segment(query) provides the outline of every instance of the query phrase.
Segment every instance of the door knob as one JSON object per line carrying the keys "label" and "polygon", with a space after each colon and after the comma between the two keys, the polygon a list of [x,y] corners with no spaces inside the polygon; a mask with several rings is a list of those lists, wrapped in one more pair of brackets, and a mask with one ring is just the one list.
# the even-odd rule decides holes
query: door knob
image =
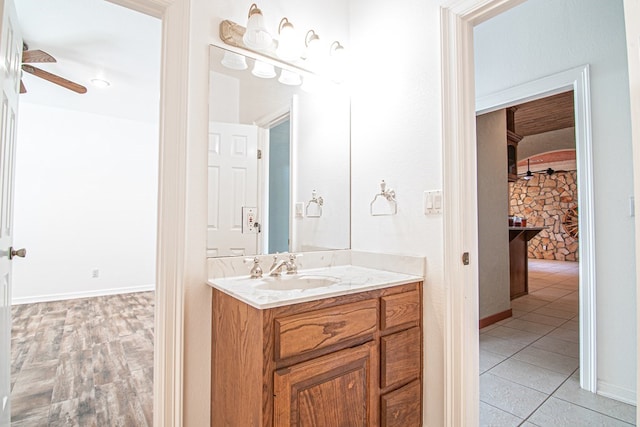
{"label": "door knob", "polygon": [[10,254],[9,259],[12,259],[17,256],[19,257],[23,257],[23,259],[26,255],[26,249],[24,248],[16,250],[12,247],[10,249]]}

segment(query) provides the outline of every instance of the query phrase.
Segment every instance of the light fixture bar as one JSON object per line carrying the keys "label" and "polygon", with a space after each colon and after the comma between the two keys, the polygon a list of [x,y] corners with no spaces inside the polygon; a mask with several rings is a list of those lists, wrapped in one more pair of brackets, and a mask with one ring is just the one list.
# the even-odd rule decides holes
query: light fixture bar
{"label": "light fixture bar", "polygon": [[232,21],[228,20],[223,20],[220,24],[219,34],[222,41],[227,45],[250,52],[255,55],[254,59],[259,59],[264,60],[264,58],[269,59],[265,62],[271,63],[277,67],[286,69],[290,71],[314,76],[318,76],[318,74],[309,69],[283,60],[277,57],[276,52],[266,51],[260,51],[252,49],[246,46],[243,41],[243,36],[246,30],[243,26]]}

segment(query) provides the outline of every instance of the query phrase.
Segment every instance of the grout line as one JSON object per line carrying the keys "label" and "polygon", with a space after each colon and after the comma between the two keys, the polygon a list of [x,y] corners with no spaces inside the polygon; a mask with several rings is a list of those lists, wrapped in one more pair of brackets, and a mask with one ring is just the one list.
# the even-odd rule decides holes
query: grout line
{"label": "grout line", "polygon": [[554,393],[558,391],[558,389],[564,385],[579,368],[576,368],[570,375],[547,396],[547,398],[542,401],[527,417],[523,422],[523,423],[528,421],[532,415],[536,413],[540,408],[542,406],[552,397]]}

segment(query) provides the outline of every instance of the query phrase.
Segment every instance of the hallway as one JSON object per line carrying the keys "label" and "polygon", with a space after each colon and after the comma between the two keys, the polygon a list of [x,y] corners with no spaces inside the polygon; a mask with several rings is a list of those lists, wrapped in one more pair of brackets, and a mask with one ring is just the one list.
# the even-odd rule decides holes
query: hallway
{"label": "hallway", "polygon": [[512,301],[513,317],[484,328],[480,332],[480,426],[486,426],[624,426],[635,425],[635,407],[582,390],[579,385],[578,263],[529,259],[529,294]]}

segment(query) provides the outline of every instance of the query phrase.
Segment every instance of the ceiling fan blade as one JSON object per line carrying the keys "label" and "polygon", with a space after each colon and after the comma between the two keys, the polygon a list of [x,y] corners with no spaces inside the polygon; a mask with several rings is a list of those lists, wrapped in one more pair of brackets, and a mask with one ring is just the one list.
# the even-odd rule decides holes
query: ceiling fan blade
{"label": "ceiling fan blade", "polygon": [[26,93],[27,91],[25,86],[22,80],[20,82],[20,91],[21,95],[22,93]]}
{"label": "ceiling fan blade", "polygon": [[22,68],[24,71],[63,87],[78,93],[83,94],[87,92],[86,87],[73,82],[51,73],[45,71],[33,66],[24,64],[23,63]]}
{"label": "ceiling fan blade", "polygon": [[55,63],[56,59],[49,54],[41,50],[27,50],[22,52],[22,63]]}

